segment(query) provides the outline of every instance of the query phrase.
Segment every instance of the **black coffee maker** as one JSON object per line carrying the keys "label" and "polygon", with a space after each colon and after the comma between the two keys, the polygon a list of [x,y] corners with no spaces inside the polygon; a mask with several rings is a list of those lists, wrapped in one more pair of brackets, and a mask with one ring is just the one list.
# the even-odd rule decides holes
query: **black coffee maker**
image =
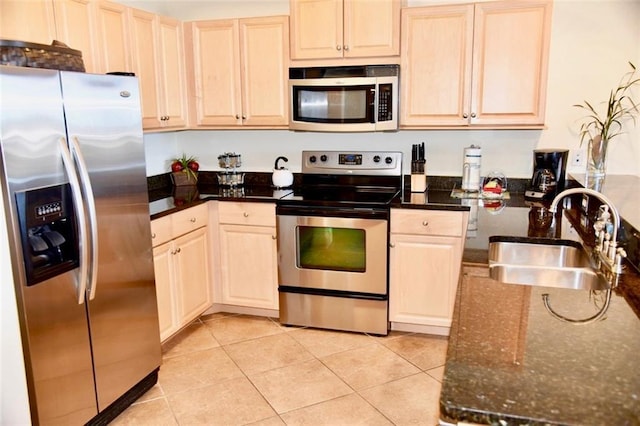
{"label": "black coffee maker", "polygon": [[569,150],[543,149],[545,150],[534,150],[533,155],[533,175],[529,185],[525,192],[525,198],[529,200],[546,200],[551,199],[565,188],[565,174]]}

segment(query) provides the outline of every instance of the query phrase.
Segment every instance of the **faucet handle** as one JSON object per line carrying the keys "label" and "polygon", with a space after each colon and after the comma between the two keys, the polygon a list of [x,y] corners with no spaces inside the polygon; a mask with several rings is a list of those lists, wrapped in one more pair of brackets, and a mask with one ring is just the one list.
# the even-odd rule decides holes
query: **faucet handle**
{"label": "faucet handle", "polygon": [[609,206],[605,204],[603,204],[599,207],[599,211],[598,220],[601,220],[605,222],[610,222],[611,217],[611,213],[609,211]]}
{"label": "faucet handle", "polygon": [[615,267],[615,272],[619,273],[622,272],[622,259],[627,257],[627,253],[626,252],[622,247],[618,247],[616,251],[614,267]]}

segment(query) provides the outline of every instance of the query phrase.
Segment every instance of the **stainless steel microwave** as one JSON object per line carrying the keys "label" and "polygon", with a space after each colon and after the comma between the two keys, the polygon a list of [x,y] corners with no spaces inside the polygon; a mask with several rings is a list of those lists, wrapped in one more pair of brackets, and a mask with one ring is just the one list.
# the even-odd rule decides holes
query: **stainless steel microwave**
{"label": "stainless steel microwave", "polygon": [[296,68],[289,68],[290,112],[289,129],[294,130],[332,132],[394,131],[398,129],[398,95],[399,65],[370,65],[362,66]]}

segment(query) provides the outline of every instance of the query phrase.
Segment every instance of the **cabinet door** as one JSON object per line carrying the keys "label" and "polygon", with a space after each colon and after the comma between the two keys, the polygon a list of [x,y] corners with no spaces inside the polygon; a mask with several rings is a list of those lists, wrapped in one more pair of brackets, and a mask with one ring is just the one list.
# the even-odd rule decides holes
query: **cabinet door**
{"label": "cabinet door", "polygon": [[244,19],[240,20],[241,66],[242,90],[243,97],[242,108],[242,125],[259,125],[284,126],[288,125],[288,93],[289,37],[287,16],[268,18]]}
{"label": "cabinet door", "polygon": [[98,69],[96,49],[94,44],[95,42],[95,26],[93,12],[93,8],[90,0],[55,0],[54,3],[57,39],[63,42],[73,49],[80,50],[82,54],[86,72],[91,73],[96,73]]}
{"label": "cabinet door", "polygon": [[522,124],[543,125],[544,119],[552,2],[544,0],[534,0],[517,2],[507,1],[476,4],[474,46],[474,75],[471,106],[472,124],[484,125],[493,124]]}
{"label": "cabinet door", "polygon": [[423,325],[450,327],[461,262],[462,238],[421,236],[400,234],[390,234],[390,276],[389,315],[390,321]]}
{"label": "cabinet door", "polygon": [[242,225],[220,225],[220,234],[221,270],[222,292],[222,303],[239,306],[272,309],[278,309],[276,237],[275,227],[246,226]]}
{"label": "cabinet door", "polygon": [[0,38],[4,39],[24,41],[49,45],[56,37],[56,32],[54,16],[53,5],[50,0],[0,0]]}
{"label": "cabinet door", "polygon": [[291,27],[291,59],[295,60],[306,59],[337,58],[343,58],[343,0],[291,0],[290,5]]}
{"label": "cabinet door", "polygon": [[154,48],[157,35],[156,17],[154,14],[135,9],[131,10],[131,25],[133,69],[139,79],[142,113],[142,124],[145,129],[149,129],[161,127],[160,117],[161,113],[159,107],[160,103],[158,87],[161,82],[155,67],[158,62],[157,53],[158,50]]}
{"label": "cabinet door", "polygon": [[241,124],[241,93],[238,20],[220,20],[193,22],[187,24],[188,39],[187,46],[193,50],[189,54],[193,72],[189,96],[192,109],[193,124],[197,126],[233,126]]}
{"label": "cabinet door", "polygon": [[95,3],[96,28],[97,32],[98,46],[97,50],[100,60],[99,72],[103,73],[112,72],[129,72],[133,71],[132,63],[130,55],[130,48],[128,30],[128,10],[125,6],[114,3],[100,1]]}
{"label": "cabinet door", "polygon": [[345,58],[387,56],[396,56],[400,54],[400,20],[401,2],[397,0],[344,0],[344,33],[343,50]]}
{"label": "cabinet door", "polygon": [[160,334],[161,340],[164,341],[180,328],[180,324],[178,320],[176,308],[174,301],[177,296],[175,287],[174,246],[171,241],[153,248],[155,281],[159,318]]}
{"label": "cabinet door", "polygon": [[157,16],[158,28],[156,41],[157,61],[156,72],[159,77],[157,85],[160,95],[160,111],[163,127],[168,128],[185,127],[187,123],[186,91],[184,57],[183,52],[184,47],[182,25],[180,21],[162,16]]}
{"label": "cabinet door", "polygon": [[178,306],[178,316],[181,324],[183,325],[193,320],[212,305],[212,287],[210,281],[207,228],[203,227],[175,239],[174,244],[176,248],[175,260],[176,264],[176,281],[179,295],[175,299]]}
{"label": "cabinet door", "polygon": [[424,125],[467,125],[470,100],[472,61],[473,23],[474,10],[472,5],[431,7],[402,9],[402,42],[401,65],[402,69],[401,92],[401,110],[400,124],[405,126]]}

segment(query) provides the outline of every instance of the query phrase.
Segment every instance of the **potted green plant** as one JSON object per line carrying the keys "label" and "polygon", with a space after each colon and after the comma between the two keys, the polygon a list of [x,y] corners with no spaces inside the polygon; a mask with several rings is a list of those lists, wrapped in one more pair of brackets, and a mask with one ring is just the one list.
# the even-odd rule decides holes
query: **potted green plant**
{"label": "potted green plant", "polygon": [[638,103],[633,100],[630,92],[633,86],[640,83],[640,77],[636,75],[637,70],[633,63],[629,62],[631,70],[624,74],[619,83],[617,88],[611,90],[608,101],[604,102],[605,106],[604,112],[599,112],[592,104],[585,100],[583,104],[577,104],[573,106],[586,110],[588,114],[581,119],[582,123],[580,127],[581,145],[588,139],[587,158],[587,175],[591,177],[600,178],[605,176],[606,170],[606,155],[609,142],[616,136],[622,133],[624,123],[631,119],[635,125],[636,116],[640,112]]}

